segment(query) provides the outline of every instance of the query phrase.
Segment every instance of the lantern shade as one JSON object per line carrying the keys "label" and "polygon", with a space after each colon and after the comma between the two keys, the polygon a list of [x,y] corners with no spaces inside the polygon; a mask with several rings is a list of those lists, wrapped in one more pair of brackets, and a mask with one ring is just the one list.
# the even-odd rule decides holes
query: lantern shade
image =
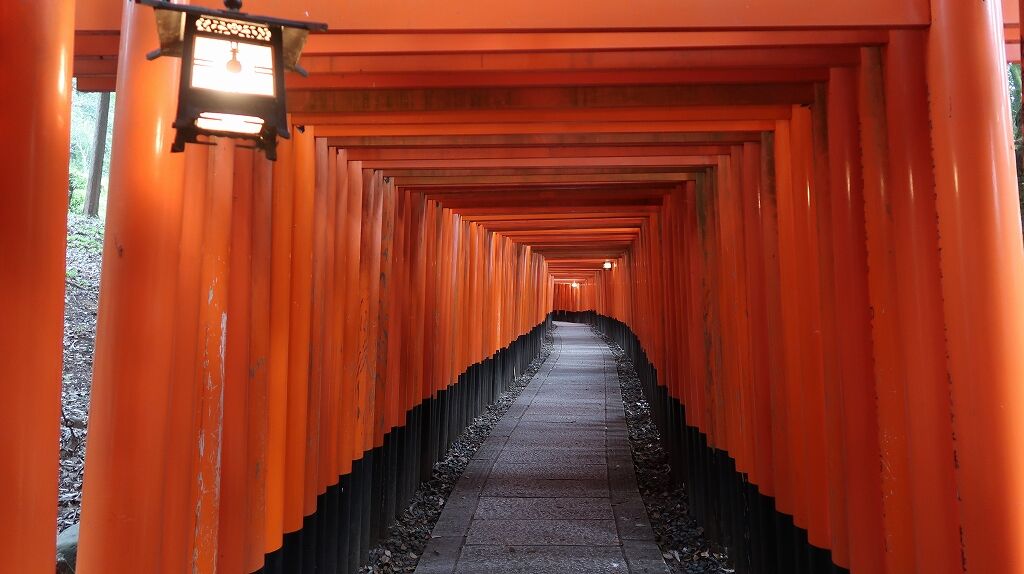
{"label": "lantern shade", "polygon": [[154,10],[157,24],[157,31],[160,44],[159,50],[155,53],[150,55],[150,59],[158,56],[181,57],[184,37],[184,12],[158,8]]}
{"label": "lantern shade", "polygon": [[304,77],[308,75],[306,70],[299,66],[298,62],[307,40],[309,33],[308,29],[284,27],[282,36],[283,58],[284,66],[286,70],[297,72]]}
{"label": "lantern shade", "polygon": [[196,6],[174,4],[165,0],[135,0],[137,3],[153,7],[156,19],[158,36],[160,43],[160,48],[150,54],[150,60],[162,56],[181,57],[183,52],[185,15],[190,13],[211,15],[246,22],[261,23],[283,28],[282,40],[284,69],[306,76],[307,72],[298,63],[310,31],[323,31],[327,29],[326,24],[255,16],[239,12],[208,9]]}
{"label": "lantern shade", "polygon": [[134,0],[138,3],[154,7],[160,48],[147,56],[151,59],[162,56],[180,57],[183,61],[179,91],[178,111],[174,126],[177,132],[170,151],[183,152],[186,142],[205,143],[199,136],[226,136],[250,140],[271,159],[276,159],[276,137],[289,138],[285,101],[284,70],[291,70],[306,74],[297,64],[310,30],[326,30],[325,24],[294,21],[251,15],[235,10],[213,10],[196,6],[172,4],[164,0]]}

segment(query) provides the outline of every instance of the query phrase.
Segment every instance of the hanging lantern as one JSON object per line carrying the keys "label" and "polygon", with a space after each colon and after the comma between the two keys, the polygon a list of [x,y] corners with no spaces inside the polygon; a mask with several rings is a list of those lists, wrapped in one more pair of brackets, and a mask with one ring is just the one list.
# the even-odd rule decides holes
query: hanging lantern
{"label": "hanging lantern", "polygon": [[276,160],[276,137],[289,138],[286,112],[284,72],[290,70],[308,75],[297,63],[309,32],[326,30],[326,24],[285,20],[241,13],[241,0],[225,0],[226,10],[215,10],[194,6],[173,4],[166,0],[134,0],[154,8],[161,48],[147,55],[150,60],[161,56],[180,57],[182,61],[177,114],[173,126],[177,132],[170,151],[183,152],[186,143],[208,143],[206,136],[229,137],[251,141],[255,148],[263,150],[268,159]]}

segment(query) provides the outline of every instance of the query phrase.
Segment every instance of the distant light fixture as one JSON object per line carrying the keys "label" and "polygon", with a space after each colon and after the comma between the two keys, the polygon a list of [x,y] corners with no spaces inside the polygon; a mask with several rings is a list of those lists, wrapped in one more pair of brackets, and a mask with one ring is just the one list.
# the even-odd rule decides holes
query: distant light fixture
{"label": "distant light fixture", "polygon": [[173,126],[177,132],[170,151],[183,152],[186,143],[206,143],[199,136],[224,136],[252,141],[255,148],[263,150],[268,159],[276,160],[277,137],[289,138],[286,114],[284,71],[291,70],[308,75],[297,63],[309,32],[326,30],[326,24],[286,20],[243,13],[241,0],[224,0],[226,11],[172,3],[167,0],[134,0],[138,3],[154,7],[161,47],[146,56],[151,60],[161,56],[182,58],[177,114]]}
{"label": "distant light fixture", "polygon": [[610,269],[612,269],[613,265],[611,261],[605,261],[603,265],[603,268],[607,270]]}
{"label": "distant light fixture", "polygon": [[571,284],[572,288],[577,289],[581,286],[580,285],[578,282],[574,282]]}

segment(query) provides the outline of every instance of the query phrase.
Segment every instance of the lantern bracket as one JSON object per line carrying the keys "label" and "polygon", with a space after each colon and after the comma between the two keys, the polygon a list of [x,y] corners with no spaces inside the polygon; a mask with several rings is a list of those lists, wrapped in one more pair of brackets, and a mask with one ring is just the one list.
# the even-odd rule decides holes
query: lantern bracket
{"label": "lantern bracket", "polygon": [[134,0],[135,3],[153,7],[157,14],[160,48],[147,54],[147,60],[153,60],[163,56],[180,58],[183,52],[184,32],[184,19],[186,15],[205,16],[281,28],[285,69],[297,72],[305,78],[309,73],[297,63],[309,32],[322,32],[327,30],[327,23],[291,20],[251,14],[231,9],[214,9],[182,4],[175,4],[167,0]]}
{"label": "lantern bracket", "polygon": [[[327,31],[327,23],[322,23],[284,19],[251,14],[231,9],[214,9],[197,6],[173,3],[168,0],[133,0],[138,4],[146,5],[158,9],[169,10],[183,13],[210,16],[267,25],[301,29],[313,32]],[[239,8],[242,3],[238,2]]]}

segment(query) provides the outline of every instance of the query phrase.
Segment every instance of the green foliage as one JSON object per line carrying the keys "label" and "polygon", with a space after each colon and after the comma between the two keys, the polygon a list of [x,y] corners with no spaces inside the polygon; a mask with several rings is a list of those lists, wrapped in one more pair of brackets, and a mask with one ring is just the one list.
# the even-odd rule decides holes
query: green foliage
{"label": "green foliage", "polygon": [[79,218],[74,225],[69,227],[68,244],[71,247],[76,247],[83,250],[94,253],[101,253],[103,246],[104,230],[101,224],[97,223],[91,223],[97,220],[90,218]]}
{"label": "green foliage", "polygon": [[1022,102],[1022,70],[1020,64],[1010,64],[1008,71],[1008,76],[1010,97],[1011,115],[1013,126],[1013,133],[1015,157],[1018,179],[1018,192],[1022,213],[1024,213],[1024,135],[1021,124]]}
{"label": "green foliage", "polygon": [[[85,191],[77,191],[80,190],[84,190],[84,187],[74,188],[73,186],[69,201],[69,211],[75,213],[84,213],[84,206],[86,199]],[[74,179],[73,175],[72,179]]]}
{"label": "green foliage", "polygon": [[[72,95],[71,140],[69,170],[69,211],[83,214],[92,160],[96,126],[99,113],[100,93],[79,92],[75,89]],[[101,187],[100,213],[101,217],[105,214],[105,198],[107,187],[113,120],[113,111],[116,94],[111,94],[111,109],[106,138],[106,149]]]}

